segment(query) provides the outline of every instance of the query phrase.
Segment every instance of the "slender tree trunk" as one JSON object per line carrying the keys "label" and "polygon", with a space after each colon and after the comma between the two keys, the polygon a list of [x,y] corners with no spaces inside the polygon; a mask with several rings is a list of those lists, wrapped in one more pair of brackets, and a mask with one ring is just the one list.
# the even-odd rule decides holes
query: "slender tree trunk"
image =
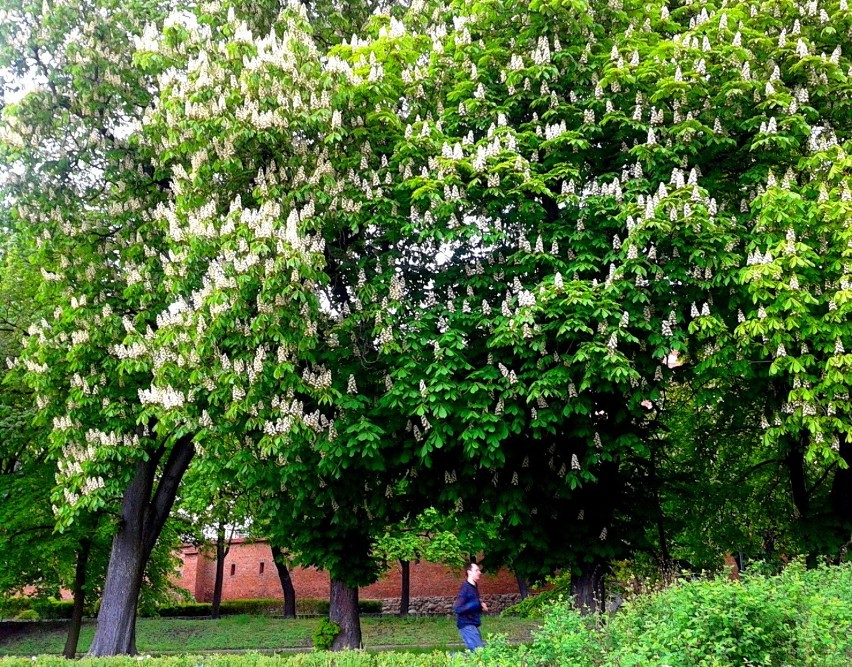
{"label": "slender tree trunk", "polygon": [[572,575],[572,591],[575,607],[584,615],[603,612],[605,608],[604,599],[604,580],[605,568],[603,563],[597,561],[592,563],[583,563],[580,575]]}
{"label": "slender tree trunk", "polygon": [[135,636],[136,610],[144,573],[151,552],[173,505],[180,482],[194,454],[194,447],[191,436],[184,436],[174,444],[154,492],[154,480],[164,449],[157,452],[147,461],[139,461],[136,471],[125,492],[122,502],[120,526],[114,538],[108,567],[97,627],[89,652],[89,656],[96,657],[136,653]]}
{"label": "slender tree trunk", "polygon": [[516,580],[521,598],[523,600],[527,599],[530,595],[530,592],[528,584],[524,577],[519,574],[515,573]]}
{"label": "slender tree trunk", "polygon": [[657,456],[656,448],[652,446],[650,454],[650,484],[652,485],[654,497],[654,520],[656,527],[658,538],[660,554],[660,568],[665,581],[670,582],[673,569],[672,560],[668,545],[667,536],[665,528],[665,516],[660,492],[661,484],[658,473]]}
{"label": "slender tree trunk", "polygon": [[272,552],[273,558],[282,588],[283,598],[283,616],[286,618],[296,618],[296,604],[295,591],[290,573],[288,568],[286,554],[284,548],[279,546],[272,546]]}
{"label": "slender tree trunk", "polygon": [[840,445],[839,454],[846,463],[848,467],[844,469],[839,467],[835,473],[830,494],[831,507],[833,512],[839,519],[848,536],[848,532],[852,523],[852,444],[844,440]]}
{"label": "slender tree trunk", "polygon": [[230,547],[226,546],[225,527],[221,522],[217,528],[216,557],[216,565],[213,596],[211,608],[211,619],[220,619],[220,612],[222,597],[225,559],[229,552]]}
{"label": "slender tree trunk", "polygon": [[349,587],[343,581],[332,578],[330,593],[330,620],[338,624],[342,629],[332,643],[331,650],[336,651],[344,649],[361,649],[362,638],[358,602],[358,587]]}
{"label": "slender tree trunk", "polygon": [[91,547],[91,539],[83,538],[80,543],[77,555],[73,593],[74,604],[63,654],[66,659],[75,659],[84,612],[86,573]]}
{"label": "slender tree trunk", "polygon": [[409,614],[410,600],[410,561],[406,560],[400,559],[401,573],[401,591],[399,613],[400,616],[405,616]]}
{"label": "slender tree trunk", "polygon": [[807,490],[804,463],[804,443],[797,442],[792,444],[787,454],[786,461],[790,477],[791,489],[793,501],[801,521],[807,521],[810,514],[810,498]]}

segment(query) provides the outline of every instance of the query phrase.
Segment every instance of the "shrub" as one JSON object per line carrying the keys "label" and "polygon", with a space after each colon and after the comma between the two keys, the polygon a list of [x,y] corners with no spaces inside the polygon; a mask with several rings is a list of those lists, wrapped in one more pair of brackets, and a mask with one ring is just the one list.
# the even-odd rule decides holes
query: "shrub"
{"label": "shrub", "polygon": [[657,594],[638,599],[613,619],[608,632],[614,650],[623,665],[656,664],[738,664],[771,665],[778,664],[847,665],[852,655],[852,566],[824,567],[808,572],[801,563],[793,563],[779,576],[744,575],[741,582],[722,577],[709,581],[680,583]]}
{"label": "shrub", "polygon": [[[261,598],[223,601],[220,606],[220,614],[225,615],[255,615],[272,616],[281,614],[283,601],[272,598]],[[187,602],[160,607],[157,611],[158,615],[164,617],[199,617],[210,616],[213,606],[209,603]],[[301,616],[329,616],[329,600],[305,598],[301,600],[297,599],[297,614]],[[382,613],[382,600],[364,600],[359,602],[360,613]]]}
{"label": "shrub", "polygon": [[22,596],[12,596],[0,598],[0,618],[16,618],[21,612],[31,608],[31,598]]}
{"label": "shrub", "polygon": [[338,623],[333,622],[326,618],[323,618],[312,635],[313,646],[317,650],[325,651],[330,649],[335,639],[340,632],[341,629]]}
{"label": "shrub", "polygon": [[307,598],[301,599],[297,598],[296,603],[297,611],[297,615],[302,616],[319,616],[328,615],[329,609],[329,601],[321,599]]}
{"label": "shrub", "polygon": [[542,616],[549,607],[563,599],[570,599],[571,593],[571,574],[569,570],[547,579],[548,589],[529,597],[503,611],[502,616],[516,616],[522,618],[536,618]]}
{"label": "shrub", "polygon": [[58,600],[50,598],[33,598],[31,602],[31,608],[37,612],[39,618],[47,620],[58,620],[69,619],[72,617],[74,604],[72,600]]}
{"label": "shrub", "polygon": [[671,665],[687,667],[723,667],[737,665],[807,665],[813,667],[848,667],[852,662],[852,564],[807,570],[801,562],[790,564],[780,575],[744,574],[741,582],[722,576],[709,580],[681,581],[661,591],[636,597],[615,614],[602,617],[581,617],[563,600],[544,608],[543,623],[530,646],[515,648],[494,640],[471,657],[472,665],[492,667],[521,665],[528,667],[571,665],[582,667],[629,667]]}
{"label": "shrub", "polygon": [[383,604],[381,600],[361,600],[359,603],[359,609],[362,614],[381,614],[383,610]]}
{"label": "shrub", "polygon": [[16,596],[0,600],[0,617],[29,620],[33,620],[32,615],[22,616],[23,612],[31,611],[35,613],[35,619],[55,620],[70,619],[73,611],[73,601],[67,600],[58,600],[46,597],[36,597]]}
{"label": "shrub", "polygon": [[40,618],[38,613],[33,609],[25,609],[18,613],[15,620],[39,620]]}
{"label": "shrub", "polygon": [[163,606],[158,609],[158,615],[162,617],[196,617],[211,616],[212,605],[208,603],[203,603],[189,602],[166,606]]}
{"label": "shrub", "polygon": [[[363,614],[374,613],[382,613],[383,608],[383,604],[381,600],[361,600],[359,603],[359,612]],[[330,611],[330,602],[327,600],[315,600],[313,605],[316,610],[315,613],[322,616],[327,616]]]}
{"label": "shrub", "polygon": [[221,615],[269,615],[280,614],[282,609],[283,601],[272,598],[262,598],[260,599],[246,599],[222,601],[220,608]]}

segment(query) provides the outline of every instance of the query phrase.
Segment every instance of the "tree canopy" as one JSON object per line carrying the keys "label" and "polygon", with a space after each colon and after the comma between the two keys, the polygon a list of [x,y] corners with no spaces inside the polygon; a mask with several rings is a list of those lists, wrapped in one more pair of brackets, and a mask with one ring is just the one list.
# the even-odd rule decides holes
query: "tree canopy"
{"label": "tree canopy", "polygon": [[[61,527],[73,522],[75,508],[95,508],[158,472],[171,497],[192,457],[233,469],[260,494],[278,534],[301,563],[326,568],[349,601],[343,624],[350,645],[357,645],[356,587],[376,577],[380,561],[372,545],[387,527],[427,509],[502,517],[500,559],[531,579],[571,566],[584,604],[592,607],[606,565],[639,549],[667,549],[650,538],[670,503],[660,491],[675,458],[697,479],[733,455],[720,442],[706,467],[689,447],[671,452],[671,434],[693,438],[703,427],[660,430],[674,385],[691,387],[697,425],[742,419],[749,462],[779,459],[807,552],[837,555],[850,536],[850,261],[850,58],[844,52],[852,22],[846,1],[757,3],[566,0],[439,2],[417,1],[329,14],[327,3],[296,3],[255,12],[240,3],[213,2],[169,12],[162,4],[15,7],[19,29],[4,28],[4,65],[40,75],[38,88],[4,110],[3,156],[25,176],[8,179],[7,209],[39,238],[42,298],[54,315],[34,325],[21,361],[63,476],[54,495]],[[145,495],[155,526],[171,503],[149,483]],[[72,11],[86,20],[73,40],[62,31]]]}

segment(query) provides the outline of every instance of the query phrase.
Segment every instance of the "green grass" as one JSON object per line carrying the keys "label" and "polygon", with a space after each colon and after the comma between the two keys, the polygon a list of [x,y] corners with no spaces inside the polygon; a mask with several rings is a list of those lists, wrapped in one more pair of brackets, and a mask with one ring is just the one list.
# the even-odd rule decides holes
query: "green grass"
{"label": "green grass", "polygon": [[[140,619],[137,623],[137,649],[142,653],[176,652],[185,653],[212,651],[242,650],[311,649],[311,636],[320,619],[279,619],[255,616],[228,616],[215,621],[207,619]],[[453,617],[422,617],[402,618],[383,616],[361,618],[363,643],[366,648],[414,646],[433,648],[457,647],[461,645]],[[6,639],[0,647],[0,656],[25,656],[62,653],[66,635],[64,629],[47,629],[34,622],[26,631]],[[510,642],[525,642],[529,640],[531,631],[540,625],[536,620],[495,617],[486,617],[483,621],[483,633],[505,634]],[[94,633],[94,622],[83,624],[78,651],[86,653]]]}

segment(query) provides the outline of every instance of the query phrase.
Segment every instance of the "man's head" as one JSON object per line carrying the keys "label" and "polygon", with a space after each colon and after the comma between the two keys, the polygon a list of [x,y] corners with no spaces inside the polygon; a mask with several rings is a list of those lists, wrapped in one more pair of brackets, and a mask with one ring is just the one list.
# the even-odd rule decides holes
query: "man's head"
{"label": "man's head", "polygon": [[472,584],[476,585],[481,576],[481,567],[476,563],[472,562],[467,564],[466,568],[466,573],[467,581]]}

